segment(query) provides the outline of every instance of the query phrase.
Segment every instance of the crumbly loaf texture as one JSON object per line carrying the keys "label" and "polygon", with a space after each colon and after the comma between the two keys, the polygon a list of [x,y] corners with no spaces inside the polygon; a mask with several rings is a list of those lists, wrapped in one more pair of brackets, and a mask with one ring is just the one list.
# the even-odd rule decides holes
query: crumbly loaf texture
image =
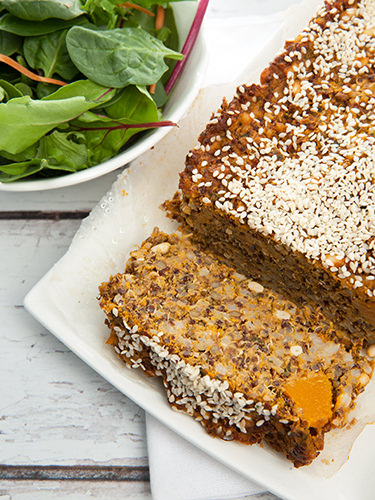
{"label": "crumbly loaf texture", "polygon": [[170,404],[176,409],[186,412],[201,422],[210,434],[228,440],[236,440],[249,444],[265,441],[275,449],[281,451],[297,466],[309,464],[323,447],[324,433],[345,424],[347,413],[353,407],[356,396],[364,389],[372,373],[372,364],[361,349],[361,340],[354,341],[324,318],[318,310],[313,311],[307,307],[298,308],[292,303],[221,263],[213,256],[177,234],[168,235],[156,230],[130,257],[124,273],[115,275],[100,287],[101,306],[106,314],[111,333],[108,343],[113,344],[118,356],[133,368],[141,368],[147,375],[162,377]]}
{"label": "crumbly loaf texture", "polygon": [[224,101],[220,110],[212,116],[195,149],[188,154],[185,170],[180,174],[180,189],[173,201],[166,204],[167,210],[201,241],[239,271],[284,293],[298,303],[311,300],[323,307],[326,314],[337,323],[375,343],[375,191],[374,187],[375,157],[375,0],[344,0],[326,4],[297,39],[287,43],[285,49],[262,74],[260,85],[240,86],[231,103]]}

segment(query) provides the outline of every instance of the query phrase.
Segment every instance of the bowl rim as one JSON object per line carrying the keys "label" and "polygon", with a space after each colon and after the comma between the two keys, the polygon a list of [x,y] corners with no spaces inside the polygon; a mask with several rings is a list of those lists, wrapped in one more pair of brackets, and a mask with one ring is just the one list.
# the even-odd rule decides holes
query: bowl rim
{"label": "bowl rim", "polygon": [[[127,168],[128,164],[140,156],[154,146],[165,136],[169,133],[171,127],[160,127],[146,134],[140,141],[137,141],[127,149],[106,161],[94,166],[74,173],[68,174],[53,178],[33,180],[18,181],[7,183],[0,182],[0,191],[17,192],[26,192],[50,190],[67,187],[89,181],[102,176],[117,169],[122,169]],[[163,119],[178,123],[188,110],[201,87],[208,63],[209,54],[207,44],[203,32],[202,26],[193,50],[180,78],[171,94],[172,99],[167,104]],[[184,74],[188,73],[189,69],[192,65],[192,60],[195,64],[194,67],[195,71],[191,73],[190,83],[187,87],[183,89],[183,99],[171,110],[169,109],[173,103],[173,97],[184,82]],[[185,2],[189,5],[196,2]]]}

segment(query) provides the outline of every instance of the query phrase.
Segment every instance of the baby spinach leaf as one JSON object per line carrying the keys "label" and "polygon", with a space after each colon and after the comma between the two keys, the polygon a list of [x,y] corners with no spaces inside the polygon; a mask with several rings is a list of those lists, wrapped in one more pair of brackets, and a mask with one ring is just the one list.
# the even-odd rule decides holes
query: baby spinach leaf
{"label": "baby spinach leaf", "polygon": [[182,0],[137,0],[137,4],[146,8],[149,8],[154,5],[161,5],[170,4],[171,2],[184,1]]}
{"label": "baby spinach leaf", "polygon": [[16,89],[20,91],[24,97],[24,95],[27,95],[31,97],[33,96],[33,92],[32,88],[28,85],[22,82],[19,82],[14,85]]}
{"label": "baby spinach leaf", "polygon": [[39,172],[43,167],[42,161],[37,159],[33,159],[25,162],[12,163],[5,165],[0,165],[0,182],[7,183],[19,180],[19,179],[33,175]]}
{"label": "baby spinach leaf", "polygon": [[[179,38],[173,10],[169,5],[165,10],[164,27],[157,32],[157,37],[163,41],[165,45],[173,50],[178,50],[179,44]],[[169,79],[176,63],[176,61],[172,60],[168,60],[167,63],[168,67],[168,71],[164,73],[161,79],[161,83],[162,82],[164,86]],[[165,35],[167,37],[164,39]]]}
{"label": "baby spinach leaf", "polygon": [[51,94],[50,94],[42,99],[43,101],[50,100],[55,100],[71,98],[78,96],[84,96],[87,100],[92,101],[92,107],[100,106],[112,99],[116,92],[114,89],[109,89],[95,83],[90,80],[79,80],[61,87]]}
{"label": "baby spinach leaf", "polygon": [[9,161],[14,162],[24,162],[29,160],[34,159],[37,157],[37,144],[39,143],[35,143],[21,152],[16,154],[12,154],[8,152],[4,151],[1,152],[1,157],[5,158],[7,161],[2,163],[9,163]]}
{"label": "baby spinach leaf", "polygon": [[77,135],[81,135],[83,138],[82,134],[68,133],[62,133],[58,131],[55,131],[47,135],[40,140],[37,157],[48,159],[49,167],[54,169],[63,170],[74,172],[87,167],[88,155],[86,146],[84,142],[79,143],[75,140]]}
{"label": "baby spinach leaf", "polygon": [[153,122],[158,121],[160,117],[158,110],[154,101],[151,97],[149,93],[145,88],[138,86],[129,86],[122,90],[120,99],[113,104],[106,107],[106,112],[109,117],[118,120],[131,120],[138,123],[147,122]]}
{"label": "baby spinach leaf", "polygon": [[17,97],[22,97],[23,95],[23,93],[14,85],[3,79],[0,79],[0,86],[3,87],[6,92],[7,92],[9,99]]}
{"label": "baby spinach leaf", "polygon": [[97,31],[75,26],[68,31],[66,41],[69,54],[73,62],[86,77],[102,85],[116,88],[120,88],[130,84],[147,85],[157,82],[168,68],[164,61],[164,57],[175,59],[182,59],[182,55],[166,47],[158,40],[141,28],[127,28],[104,31]]}
{"label": "baby spinach leaf", "polygon": [[[83,114],[76,120],[72,123],[78,128],[89,128],[92,130],[83,130],[85,135],[89,152],[89,164],[93,165],[103,161],[115,155],[132,136],[144,130],[141,126],[137,128],[110,130],[110,127],[115,127],[121,124],[140,124],[143,122],[154,122],[160,119],[159,112],[153,100],[147,90],[141,87],[129,86],[122,90],[120,97],[111,105],[106,107],[106,111],[109,116],[100,116],[90,111]],[[100,129],[106,127],[108,129]]]}
{"label": "baby spinach leaf", "polygon": [[74,97],[69,99],[59,100],[33,100],[28,96],[12,99],[5,103],[0,103],[0,155],[2,150],[15,154],[22,151],[40,139],[41,137],[54,128],[60,123],[72,120],[82,113],[95,106],[95,103],[88,101],[83,97]]}
{"label": "baby spinach leaf", "polygon": [[18,36],[8,32],[4,31],[0,31],[0,52],[4,55],[9,56],[20,50],[22,46],[22,38]]}
{"label": "baby spinach leaf", "polygon": [[42,82],[38,82],[36,86],[36,95],[38,99],[41,99],[51,94],[56,91],[59,87],[56,85]]}
{"label": "baby spinach leaf", "polygon": [[19,18],[31,21],[41,21],[52,18],[55,18],[67,20],[75,18],[83,14],[79,0],[66,0],[62,1],[56,0],[1,0],[0,7],[7,9],[10,13]]}
{"label": "baby spinach leaf", "polygon": [[151,97],[154,100],[157,107],[160,108],[166,103],[167,97],[163,83],[159,80],[155,86],[155,90]]}
{"label": "baby spinach leaf", "polygon": [[84,17],[72,20],[53,19],[37,22],[20,19],[17,17],[7,13],[0,18],[0,30],[17,35],[26,37],[31,36],[35,36],[47,34],[59,30],[69,28],[73,25],[84,25],[90,26],[89,21]]}
{"label": "baby spinach leaf", "polygon": [[118,21],[118,13],[119,9],[117,5],[119,3],[118,0],[87,0],[82,4],[82,9],[86,11],[97,26],[106,26],[107,29],[111,29],[115,28]]}
{"label": "baby spinach leaf", "polygon": [[78,70],[71,61],[65,44],[67,29],[45,35],[39,36],[27,37],[24,42],[23,49],[25,58],[29,66],[36,70],[42,69],[45,77],[51,77],[56,74],[69,81],[78,74]]}

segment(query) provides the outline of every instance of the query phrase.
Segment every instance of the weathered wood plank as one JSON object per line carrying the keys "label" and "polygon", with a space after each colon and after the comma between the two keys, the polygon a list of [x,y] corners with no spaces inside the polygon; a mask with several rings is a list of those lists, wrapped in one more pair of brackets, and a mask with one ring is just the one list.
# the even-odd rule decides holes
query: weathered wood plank
{"label": "weathered wood plank", "polygon": [[152,500],[149,483],[138,481],[111,482],[107,481],[0,481],[0,500],[87,500],[87,498],[101,500]]}
{"label": "weathered wood plank", "polygon": [[0,220],[56,220],[54,221],[67,219],[70,220],[81,220],[89,215],[89,210],[55,211],[27,210],[28,211],[20,210],[15,210],[13,211],[0,211]]}
{"label": "weathered wood plank", "polygon": [[0,211],[35,210],[49,211],[54,210],[91,210],[101,198],[110,188],[122,169],[119,169],[94,180],[65,188],[36,192],[0,192]]}
{"label": "weathered wood plank", "polygon": [[20,465],[16,466],[0,465],[0,480],[72,480],[97,481],[149,481],[149,470],[147,466],[84,466],[80,465],[76,466],[40,466]]}
{"label": "weathered wood plank", "polygon": [[18,220],[4,221],[0,222],[0,307],[1,328],[0,343],[0,463],[8,465],[90,465],[147,466],[147,453],[145,439],[144,412],[100,377],[30,316],[22,306],[23,297],[36,282],[66,250],[80,222],[76,220]]}

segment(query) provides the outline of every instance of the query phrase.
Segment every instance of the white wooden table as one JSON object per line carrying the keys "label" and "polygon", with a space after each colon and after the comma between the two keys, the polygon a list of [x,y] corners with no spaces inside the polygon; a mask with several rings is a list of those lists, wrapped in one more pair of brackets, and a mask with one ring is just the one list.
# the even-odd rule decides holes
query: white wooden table
{"label": "white wooden table", "polygon": [[[85,498],[151,500],[150,492],[145,431],[144,412],[95,373],[31,317],[23,308],[23,298],[32,287],[65,252],[82,219],[110,187],[118,172],[114,172],[94,181],[74,187],[41,193],[0,193],[0,461],[0,500],[80,500]],[[252,499],[271,500],[272,495],[255,495]]]}
{"label": "white wooden table", "polygon": [[[147,457],[144,412],[95,373],[31,317],[23,308],[23,298],[32,287],[66,251],[81,221],[110,187],[119,172],[114,172],[99,179],[73,187],[39,193],[0,193],[0,500],[81,500],[85,498],[104,499],[151,500]],[[228,0],[213,0],[210,13],[214,28],[223,16],[228,17]],[[299,0],[254,0],[253,5],[263,14],[284,2],[286,7]],[[211,43],[216,45],[221,55],[225,46],[234,49],[221,37],[215,38],[216,29],[210,31]],[[237,15],[245,5],[249,14],[250,0],[237,0]],[[272,494],[252,495],[251,500],[267,500],[276,499]],[[247,33],[242,30],[241,44],[247,36],[256,39],[260,33]],[[212,81],[217,77],[215,70],[218,59],[211,60]],[[232,61],[228,58],[226,70],[230,72]]]}

